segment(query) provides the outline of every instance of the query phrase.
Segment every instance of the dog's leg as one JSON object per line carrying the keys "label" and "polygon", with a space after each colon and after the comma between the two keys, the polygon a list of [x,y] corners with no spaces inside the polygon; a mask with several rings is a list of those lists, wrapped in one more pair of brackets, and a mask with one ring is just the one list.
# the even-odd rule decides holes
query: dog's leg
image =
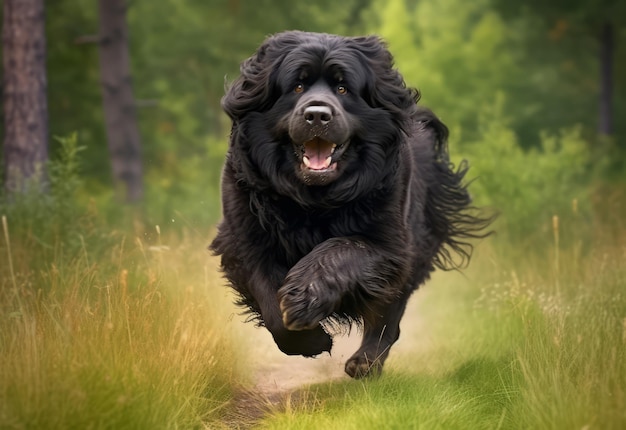
{"label": "dog's leg", "polygon": [[272,335],[275,342],[281,351],[288,355],[316,356],[324,352],[330,352],[332,345],[332,337],[318,324],[302,331],[292,331],[287,329],[283,323],[274,285],[278,285],[282,276],[276,272],[273,276],[257,271],[254,276],[250,290],[258,305],[264,325]]}
{"label": "dog's leg", "polygon": [[313,357],[326,352],[330,352],[332,348],[332,338],[319,324],[315,327],[311,329],[300,331],[291,331],[287,329],[281,323],[270,326],[267,326],[273,337],[276,344],[282,352],[288,355],[301,355],[307,357]]}
{"label": "dog's leg", "polygon": [[356,237],[331,238],[317,246],[291,269],[278,293],[283,325],[290,330],[305,330],[314,328],[324,319],[335,312],[340,312],[348,307],[360,313],[373,305],[378,306],[396,301],[401,293],[398,286],[403,284],[407,265],[402,250],[385,250],[382,246],[373,244],[364,239]]}
{"label": "dog's leg", "polygon": [[330,352],[332,348],[332,338],[319,324],[313,328],[300,331],[291,331],[285,328],[279,319],[278,322],[274,324],[266,326],[272,335],[276,344],[282,352],[288,355],[301,355],[307,357],[313,357],[326,352]]}
{"label": "dog's leg", "polygon": [[391,346],[395,343],[399,336],[400,332],[399,324],[405,310],[409,294],[403,294],[397,301],[386,306],[382,313],[376,317],[374,321],[364,320],[364,332],[362,342],[360,347],[346,363],[345,368],[346,373],[354,378],[359,378],[378,375],[382,370],[384,363],[388,356]]}

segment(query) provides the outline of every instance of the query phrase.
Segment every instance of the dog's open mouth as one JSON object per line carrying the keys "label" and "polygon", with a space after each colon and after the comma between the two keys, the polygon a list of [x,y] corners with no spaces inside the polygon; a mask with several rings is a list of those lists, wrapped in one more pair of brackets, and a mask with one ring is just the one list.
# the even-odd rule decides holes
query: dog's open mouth
{"label": "dog's open mouth", "polygon": [[303,146],[302,165],[303,169],[307,169],[316,172],[322,172],[337,169],[337,161],[333,162],[333,155],[337,146],[335,143],[323,139],[319,137],[316,137],[308,141],[304,142]]}
{"label": "dog's open mouth", "polygon": [[342,169],[340,165],[341,159],[350,142],[337,143],[330,141],[318,136],[316,136],[297,146],[296,156],[301,160],[295,172],[301,180],[307,185],[312,186],[323,186],[329,184],[340,177]]}

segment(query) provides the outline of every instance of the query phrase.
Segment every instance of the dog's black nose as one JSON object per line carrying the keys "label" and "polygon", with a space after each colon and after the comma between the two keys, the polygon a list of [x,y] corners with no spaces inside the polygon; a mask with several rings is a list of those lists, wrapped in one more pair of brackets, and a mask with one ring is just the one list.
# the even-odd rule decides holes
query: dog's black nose
{"label": "dog's black nose", "polygon": [[327,106],[321,105],[312,105],[305,109],[303,114],[306,122],[311,125],[326,125],[331,121],[333,116],[331,108]]}

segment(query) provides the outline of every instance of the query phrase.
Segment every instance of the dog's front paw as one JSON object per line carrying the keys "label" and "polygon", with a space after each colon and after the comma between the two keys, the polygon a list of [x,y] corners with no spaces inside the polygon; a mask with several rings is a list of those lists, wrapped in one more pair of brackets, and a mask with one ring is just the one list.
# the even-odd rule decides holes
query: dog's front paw
{"label": "dog's front paw", "polygon": [[332,288],[319,278],[314,279],[307,282],[297,279],[298,277],[288,275],[284,285],[278,290],[278,296],[283,323],[286,328],[290,330],[305,330],[312,329],[318,326],[321,321],[333,313],[337,306],[338,299]]}
{"label": "dog's front paw", "polygon": [[308,357],[313,357],[326,352],[330,352],[332,347],[332,337],[318,324],[313,330],[291,331],[283,327],[273,331],[272,334],[276,343],[281,351],[288,355],[300,355]]}

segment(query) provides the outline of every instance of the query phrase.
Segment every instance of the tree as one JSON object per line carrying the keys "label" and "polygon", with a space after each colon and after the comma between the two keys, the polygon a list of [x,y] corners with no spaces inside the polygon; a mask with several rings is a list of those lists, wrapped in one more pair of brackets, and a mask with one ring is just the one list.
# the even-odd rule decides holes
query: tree
{"label": "tree", "polygon": [[539,42],[544,50],[550,45],[557,45],[570,68],[579,68],[582,63],[592,59],[597,77],[584,76],[583,80],[595,82],[594,89],[598,102],[597,131],[600,135],[609,136],[614,135],[615,102],[615,88],[614,81],[617,38],[621,35],[619,30],[626,21],[626,3],[618,0],[579,0],[548,2],[540,0],[528,0],[522,3],[493,0],[496,7],[511,21],[523,19],[543,22],[549,30],[543,33],[543,40],[537,41],[535,36],[528,37],[528,41],[536,47]]}
{"label": "tree", "polygon": [[130,67],[130,58],[128,44],[128,29],[126,21],[126,0],[99,0],[99,18],[100,22],[98,43],[99,47],[100,67],[103,102],[107,138],[114,183],[119,192],[123,194],[127,202],[134,202],[142,198],[143,190],[141,150],[141,142],[137,122],[135,100],[133,94]]}
{"label": "tree", "polygon": [[614,24],[607,20],[602,24],[599,33],[599,38],[600,52],[599,56],[600,72],[599,115],[598,132],[602,135],[608,136],[613,134],[614,130],[613,125],[614,114],[613,113],[613,74],[614,52]]}
{"label": "tree", "polygon": [[44,4],[44,0],[4,0],[2,37],[3,55],[3,72],[4,146],[4,186],[8,193],[24,192],[30,185],[35,185],[41,190],[45,189],[46,177],[45,165],[48,158],[48,116],[46,92],[47,85],[46,74],[46,46]]}

